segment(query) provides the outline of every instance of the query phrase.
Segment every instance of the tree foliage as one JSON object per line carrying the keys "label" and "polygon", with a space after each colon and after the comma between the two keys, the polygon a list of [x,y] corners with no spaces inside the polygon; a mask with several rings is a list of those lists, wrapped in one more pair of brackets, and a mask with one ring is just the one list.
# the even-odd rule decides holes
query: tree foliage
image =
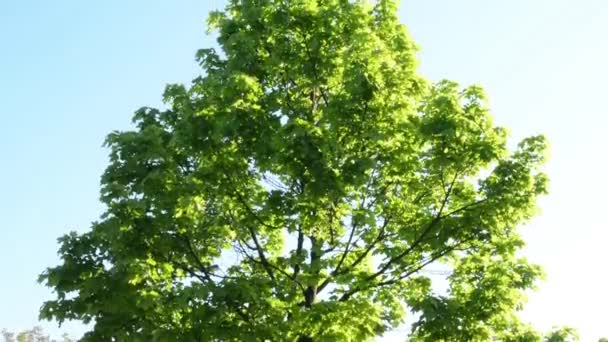
{"label": "tree foliage", "polygon": [[[395,1],[379,0],[373,3],[338,0],[231,0],[225,11],[211,13],[209,24],[217,33],[221,52],[205,48],[196,54],[204,73],[189,86],[169,85],[164,94],[167,109],[142,108],[134,114],[135,130],[110,133],[106,142],[111,151],[109,165],[102,178],[101,198],[108,210],[85,234],[70,233],[60,239],[62,264],[47,269],[39,279],[58,293],[42,307],[41,318],[93,322],[84,340],[175,341],[366,341],[402,324],[408,310],[421,315],[410,333],[412,341],[530,341],[534,333],[518,321],[514,312],[522,306],[524,294],[541,274],[540,268],[515,254],[524,244],[516,228],[536,214],[536,198],[546,192],[546,176],[538,170],[545,158],[546,141],[541,135],[522,140],[513,151],[507,147],[507,131],[493,124],[484,92],[479,86],[462,87],[453,81],[429,82],[417,73],[416,46],[398,19]],[[451,268],[448,291],[437,294],[425,269],[438,265]]]}
{"label": "tree foliage", "polygon": [[59,340],[57,339],[52,339],[49,335],[44,332],[43,328],[39,326],[36,326],[31,329],[23,331],[16,333],[3,329],[0,333],[4,342],[71,342],[72,340],[67,333],[64,333]]}
{"label": "tree foliage", "polygon": [[[545,336],[544,342],[579,342],[579,337],[578,333],[575,328],[569,327],[556,327]],[[598,340],[601,342],[603,339]]]}

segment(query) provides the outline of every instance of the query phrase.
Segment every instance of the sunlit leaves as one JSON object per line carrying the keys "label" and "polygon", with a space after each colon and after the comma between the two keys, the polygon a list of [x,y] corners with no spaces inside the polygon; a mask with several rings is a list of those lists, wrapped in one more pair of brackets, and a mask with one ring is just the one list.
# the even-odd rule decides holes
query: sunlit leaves
{"label": "sunlit leaves", "polygon": [[[110,162],[102,178],[101,198],[108,209],[88,233],[68,235],[60,239],[62,264],[44,272],[40,280],[57,292],[57,298],[44,304],[42,318],[77,319],[95,323],[84,340],[221,341],[274,340],[367,341],[403,323],[409,310],[420,314],[410,338],[425,341],[536,341],[532,331],[517,321],[514,312],[522,307],[525,290],[532,288],[541,273],[538,267],[515,255],[524,244],[516,229],[536,213],[536,198],[547,191],[547,178],[539,169],[545,158],[546,142],[542,136],[527,138],[512,152],[507,147],[507,131],[493,124],[486,96],[479,86],[463,87],[449,80],[432,84],[416,73],[416,46],[397,17],[395,1],[233,0],[224,11],[210,14],[209,26],[217,32],[221,52],[204,48],[196,54],[204,73],[189,86],[169,85],[163,95],[167,110],[143,108],[134,113],[134,130],[109,134],[106,143],[110,150]],[[435,266],[450,268],[448,292],[438,294],[424,271]]]}

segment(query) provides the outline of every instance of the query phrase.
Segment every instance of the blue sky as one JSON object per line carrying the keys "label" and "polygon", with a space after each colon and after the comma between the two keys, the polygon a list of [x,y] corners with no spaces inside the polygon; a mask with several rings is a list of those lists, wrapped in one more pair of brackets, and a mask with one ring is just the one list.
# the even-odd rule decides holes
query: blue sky
{"label": "blue sky", "polygon": [[[36,284],[36,277],[45,267],[56,263],[57,237],[70,230],[85,230],[103,209],[98,200],[99,177],[106,164],[107,151],[100,146],[109,131],[129,128],[132,111],[141,106],[160,106],[160,95],[166,83],[187,82],[199,73],[193,57],[196,49],[214,44],[212,38],[205,35],[204,19],[210,9],[222,6],[223,1],[183,0],[168,1],[110,0],[104,2],[11,0],[0,2],[0,227],[0,268],[2,272],[0,298],[0,327],[19,329],[36,325],[37,309],[50,292]],[[462,0],[404,0],[400,16],[422,48],[420,71],[433,80],[448,78],[464,84],[478,83],[487,88],[496,122],[511,129],[514,139],[541,132],[550,137],[553,155],[547,169],[551,178],[551,194],[542,200],[542,214],[523,229],[529,243],[525,253],[533,260],[544,265],[549,277],[531,297],[523,316],[543,330],[554,324],[569,324],[579,328],[584,341],[594,341],[601,335],[608,336],[604,310],[608,305],[608,276],[606,272],[608,228],[604,218],[608,186],[604,179],[606,172],[606,129],[608,122],[605,103],[608,77],[608,2],[601,0],[524,0],[502,1]],[[63,330],[78,334],[83,330],[78,324],[67,324]],[[399,331],[384,340],[401,340]],[[47,324],[49,331],[60,331]]]}

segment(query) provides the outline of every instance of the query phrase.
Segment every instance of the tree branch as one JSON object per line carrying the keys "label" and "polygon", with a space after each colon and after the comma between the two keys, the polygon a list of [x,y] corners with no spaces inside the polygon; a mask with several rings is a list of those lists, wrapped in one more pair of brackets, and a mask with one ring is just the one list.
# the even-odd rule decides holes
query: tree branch
{"label": "tree branch", "polygon": [[[266,257],[263,248],[260,243],[256,233],[254,229],[250,226],[246,224],[246,227],[255,246],[249,246],[246,242],[242,242],[249,248],[257,252],[260,259],[261,264],[270,278],[274,281],[276,280],[272,271],[272,266]],[[233,221],[237,221],[236,220],[231,212],[228,213]],[[243,250],[244,254],[249,257]]]}
{"label": "tree branch", "polygon": [[431,231],[440,221],[443,217],[442,214],[448,201],[454,186],[456,180],[458,176],[458,173],[456,173],[443,199],[440,207],[435,217],[429,224],[417,239],[404,251],[396,256],[392,258],[385,264],[376,272],[368,277],[367,276],[367,280],[372,280],[383,274],[395,263],[399,261],[403,258],[409,254],[423,242],[425,238]]}
{"label": "tree branch", "polygon": [[210,276],[208,268],[201,262],[198,255],[194,250],[194,248],[190,240],[187,236],[183,235],[181,237],[184,242],[185,242],[187,249],[187,250],[194,260],[197,265],[199,269],[204,275],[206,280],[210,282],[212,282],[212,280]]}
{"label": "tree branch", "polygon": [[269,224],[268,224],[261,219],[256,213],[247,203],[244,199],[239,192],[234,189],[234,192],[236,196],[239,201],[250,215],[257,221],[262,225],[268,228],[274,229],[278,228]]}
{"label": "tree branch", "polygon": [[337,245],[335,241],[335,233],[334,228],[333,226],[336,213],[335,205],[336,206],[338,201],[334,201],[332,204],[330,211],[329,225],[330,235],[330,241],[329,243],[330,247],[325,250],[324,249],[324,253],[328,253],[331,252],[337,248]]}
{"label": "tree branch", "polygon": [[446,214],[441,217],[442,218],[446,218],[458,213],[466,210],[472,207],[476,206],[485,202],[489,200],[489,198],[486,198],[479,200],[465,205]]}
{"label": "tree branch", "polygon": [[[302,256],[304,237],[301,225],[298,225],[298,235],[297,240],[296,255],[299,259]],[[300,271],[300,261],[298,260],[296,264],[293,266],[294,270],[294,274],[293,275],[295,279],[298,275]]]}
{"label": "tree branch", "polygon": [[256,250],[260,259],[262,265],[272,280],[275,281],[274,273],[272,271],[272,266],[268,261],[263,250],[261,245],[258,239],[254,229],[250,226],[246,226],[249,231],[256,248]]}
{"label": "tree branch", "polygon": [[[295,276],[290,274],[284,270],[269,262],[265,265],[262,261],[257,260],[246,252],[245,251],[241,245],[241,252],[245,257],[245,258],[251,262],[262,265],[264,268],[267,266],[281,274],[291,281],[301,289],[304,290],[304,288],[302,284],[298,281],[297,280]],[[239,244],[241,244],[241,241],[238,241]]]}
{"label": "tree branch", "polygon": [[380,231],[377,236],[357,258],[352,264],[343,269],[339,269],[339,264],[334,270],[323,282],[318,288],[318,292],[322,291],[331,281],[333,277],[346,273],[355,268],[359,263],[363,261],[376,245],[378,243],[385,239],[387,235],[386,234],[385,229],[388,225],[390,220],[388,217],[384,222],[382,226]]}
{"label": "tree branch", "polygon": [[[321,248],[319,245],[319,243],[315,237],[311,235],[309,237],[311,244],[310,263],[310,267],[313,274],[318,276],[319,272],[318,263],[322,257],[321,252]],[[315,300],[317,293],[318,287],[315,280],[315,284],[312,284],[307,287],[304,292],[305,302],[305,307],[311,307]]]}
{"label": "tree branch", "polygon": [[368,289],[372,287],[379,287],[394,284],[418,272],[428,265],[436,261],[456,249],[464,243],[468,242],[468,240],[464,240],[446,248],[440,252],[433,255],[411,270],[395,278],[390,279],[363,287],[356,287],[344,293],[338,301],[345,301],[349,299],[353,295],[357,293]]}

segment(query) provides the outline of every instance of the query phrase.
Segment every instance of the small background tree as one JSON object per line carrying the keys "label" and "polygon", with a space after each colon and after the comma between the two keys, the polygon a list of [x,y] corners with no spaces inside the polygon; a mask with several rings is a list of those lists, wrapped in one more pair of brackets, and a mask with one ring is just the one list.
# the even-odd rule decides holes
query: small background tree
{"label": "small background tree", "polygon": [[52,339],[49,335],[44,332],[43,328],[39,326],[36,326],[31,329],[23,331],[17,333],[11,332],[6,329],[2,329],[1,334],[4,342],[71,342],[72,340],[67,333],[63,334],[60,339]]}

